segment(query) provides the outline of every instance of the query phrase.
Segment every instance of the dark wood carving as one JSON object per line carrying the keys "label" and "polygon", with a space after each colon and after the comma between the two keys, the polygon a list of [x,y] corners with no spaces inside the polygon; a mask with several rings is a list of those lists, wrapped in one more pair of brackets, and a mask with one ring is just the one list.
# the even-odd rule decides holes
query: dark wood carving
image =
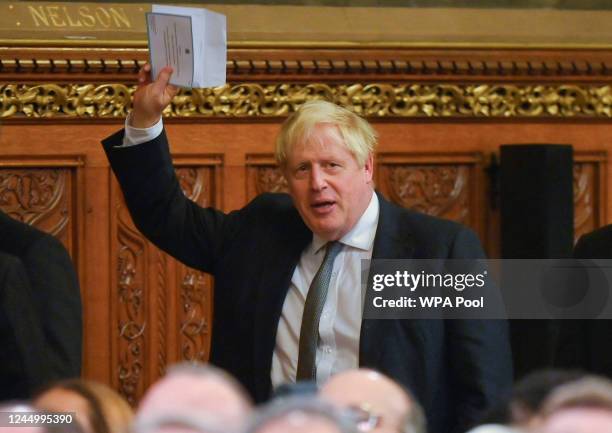
{"label": "dark wood carving", "polygon": [[470,209],[468,185],[469,175],[469,168],[465,166],[453,165],[429,166],[413,166],[396,165],[386,167],[388,187],[387,191],[392,201],[404,207],[416,210],[431,215],[453,220],[462,223],[469,223]]}
{"label": "dark wood carving", "polygon": [[74,245],[74,222],[72,218],[74,207],[73,199],[74,171],[70,168],[6,168],[0,170],[0,207],[5,213],[18,220],[34,226],[56,237],[65,245],[72,257],[76,261]]}
{"label": "dark wood carving", "polygon": [[599,227],[604,223],[602,202],[604,199],[602,193],[605,189],[605,180],[603,173],[606,159],[606,155],[602,154],[587,154],[576,153],[573,174],[574,198],[574,241],[576,241],[583,235]]}
{"label": "dark wood carving", "polygon": [[247,155],[246,160],[246,183],[247,200],[251,200],[257,195],[268,192],[281,192],[288,193],[288,187],[287,181],[276,163],[274,156],[271,154],[261,154],[257,155]]}
{"label": "dark wood carving", "polygon": [[[178,271],[180,299],[179,318],[180,333],[179,337],[180,359],[192,361],[204,361],[208,359],[211,331],[210,323],[212,312],[212,282],[210,276],[202,272],[194,270],[179,263]],[[205,167],[183,167],[176,170],[179,181],[185,195],[203,207],[209,206],[215,202],[212,194],[214,183],[214,177],[213,168]]]}
{"label": "dark wood carving", "polygon": [[157,271],[156,275],[157,279],[157,325],[158,323],[157,332],[158,339],[157,352],[157,374],[160,378],[165,374],[167,363],[167,334],[168,314],[167,310],[168,294],[167,280],[168,266],[168,256],[158,249],[156,262],[157,266]]}
{"label": "dark wood carving", "polygon": [[[150,244],[135,227],[121,197],[117,218],[117,235],[118,239],[117,274],[118,371],[117,376],[119,390],[132,404],[136,404],[151,381],[164,374],[168,363],[183,359],[207,361],[210,342],[210,320],[212,313],[212,282],[210,276],[177,262]],[[214,203],[214,190],[215,184],[214,167],[177,167],[176,174],[185,195],[204,207]],[[168,335],[171,321],[177,320],[178,335]],[[180,354],[169,352],[170,343],[177,341]],[[147,353],[156,353],[155,360],[147,359]],[[172,310],[169,305],[177,305],[177,311]]]}
{"label": "dark wood carving", "polygon": [[135,229],[124,205],[118,211],[117,233],[118,239],[117,274],[117,316],[119,344],[118,350],[119,356],[118,374],[119,390],[131,404],[136,404],[144,390],[143,371],[146,361],[146,340],[145,331],[147,327],[145,294],[146,288],[146,258],[145,254],[146,242],[141,234]]}
{"label": "dark wood carving", "polygon": [[258,194],[266,192],[288,192],[288,185],[285,178],[277,166],[262,166],[256,168],[256,190]]}

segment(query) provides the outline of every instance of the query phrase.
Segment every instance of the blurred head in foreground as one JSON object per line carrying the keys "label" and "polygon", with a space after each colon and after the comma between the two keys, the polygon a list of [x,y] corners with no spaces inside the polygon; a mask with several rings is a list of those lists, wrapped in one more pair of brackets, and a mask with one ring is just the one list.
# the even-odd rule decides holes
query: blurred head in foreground
{"label": "blurred head in foreground", "polygon": [[606,378],[594,376],[587,376],[581,379],[568,383],[557,388],[546,401],[542,410],[542,424],[537,431],[543,433],[612,433],[612,382]]}
{"label": "blurred head in foreground", "polygon": [[357,369],[343,372],[334,376],[321,388],[320,393],[321,398],[341,408],[348,410],[356,420],[358,429],[363,432],[386,433],[423,433],[427,430],[423,411],[417,401],[403,388],[391,379],[376,371],[365,369]]}
{"label": "blurred head in foreground", "polygon": [[[137,423],[142,430],[142,425],[150,427],[147,433],[177,431],[171,425],[183,427],[182,431],[200,431],[204,428],[212,431],[219,427],[229,432],[239,431],[245,424],[252,411],[252,402],[240,384],[228,374],[221,370],[208,365],[189,363],[183,363],[171,367],[166,375],[149,389],[141,402],[137,412]],[[166,426],[157,430],[150,430],[156,426]]]}
{"label": "blurred head in foreground", "polygon": [[74,412],[78,422],[85,433],[124,433],[128,431],[133,418],[133,411],[123,397],[109,387],[105,385],[91,381],[79,379],[73,379],[56,383],[49,387],[42,390],[33,400],[33,404],[37,409],[52,412]]}
{"label": "blurred head in foreground", "polygon": [[337,409],[325,402],[306,397],[291,397],[287,398],[280,398],[259,410],[254,419],[248,427],[245,433],[358,433],[350,419],[346,417]]}

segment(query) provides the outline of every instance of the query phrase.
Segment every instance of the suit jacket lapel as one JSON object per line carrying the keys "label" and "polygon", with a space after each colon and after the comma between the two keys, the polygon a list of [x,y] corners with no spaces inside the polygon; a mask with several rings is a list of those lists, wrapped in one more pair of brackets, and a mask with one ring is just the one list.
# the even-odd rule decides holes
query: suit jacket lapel
{"label": "suit jacket lapel", "polygon": [[300,258],[302,252],[312,240],[312,234],[295,211],[279,237],[278,230],[272,230],[276,233],[270,233],[268,237],[263,238],[271,247],[265,249],[267,257],[261,262],[265,265],[258,285],[254,315],[254,343],[253,360],[255,380],[256,401],[263,401],[269,397],[271,390],[270,372],[272,355],[274,350],[277,330],[284,302],[294,270]]}
{"label": "suit jacket lapel", "polygon": [[[413,256],[415,244],[410,229],[406,224],[402,224],[402,209],[385,200],[381,194],[377,192],[380,204],[379,220],[373,247],[372,259],[409,259]],[[363,320],[360,333],[360,344],[359,365],[365,367],[374,367],[378,365],[376,361],[378,352],[379,336],[380,332],[384,332],[383,327],[388,320]]]}

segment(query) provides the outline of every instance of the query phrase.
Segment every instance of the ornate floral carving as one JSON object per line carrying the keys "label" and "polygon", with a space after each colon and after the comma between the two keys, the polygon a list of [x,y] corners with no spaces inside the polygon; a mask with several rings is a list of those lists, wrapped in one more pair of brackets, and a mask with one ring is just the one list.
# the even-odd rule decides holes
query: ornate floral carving
{"label": "ornate floral carving", "polygon": [[144,298],[144,241],[120,220],[118,231],[118,238],[120,247],[118,257],[118,310],[119,346],[119,370],[118,375],[120,391],[130,403],[135,404],[140,396],[144,387],[142,373],[145,362],[144,355],[146,320]]}
{"label": "ornate floral carving", "polygon": [[158,342],[158,374],[161,378],[165,374],[166,370],[167,358],[166,354],[167,350],[167,290],[168,290],[166,282],[167,266],[168,260],[166,255],[160,249],[157,252],[157,300]]}
{"label": "ornate floral carving", "polygon": [[[291,83],[271,84],[241,83],[210,89],[181,90],[164,113],[169,116],[200,116],[211,117],[286,116],[307,100],[316,99],[327,99],[352,109],[363,115],[371,117],[425,117],[444,116],[467,117],[583,117],[606,118],[612,117],[612,87],[605,85],[586,85],[444,84],[388,84],[380,83],[332,84],[322,83],[300,84]],[[124,117],[129,107],[131,95],[136,87],[119,84],[43,84],[39,85],[17,84],[0,85],[0,117]]]}
{"label": "ornate floral carving", "polygon": [[[180,334],[179,338],[180,350],[180,355],[183,359],[204,361],[208,360],[208,350],[210,335],[210,303],[209,298],[212,290],[210,276],[179,264],[178,270],[180,281],[179,287],[181,308],[179,313],[180,319]],[[208,206],[211,200],[210,177],[211,169],[204,167],[183,167],[175,170],[180,184],[185,195],[202,206]]]}
{"label": "ornate floral carving", "polygon": [[207,337],[209,337],[210,331],[209,327],[208,298],[211,289],[210,284],[210,278],[201,272],[186,268],[183,270],[183,279],[180,288],[182,308],[181,315],[181,355],[184,360],[195,361],[206,361],[208,357]]}
{"label": "ornate floral carving", "polygon": [[594,196],[594,192],[596,187],[595,170],[595,164],[591,163],[575,163],[573,171],[574,197],[574,240],[577,241],[580,236],[598,227],[597,214],[596,208],[597,204]]}
{"label": "ornate floral carving", "polygon": [[256,174],[255,184],[257,195],[266,192],[288,192],[288,187],[287,182],[277,166],[255,166]]}
{"label": "ornate floral carving", "polygon": [[183,167],[175,170],[182,190],[185,195],[192,200],[197,201],[202,206],[206,206],[208,203],[208,199],[210,192],[210,186],[208,180],[209,171],[200,167]]}
{"label": "ornate floral carving", "polygon": [[34,225],[56,236],[62,233],[69,223],[69,194],[66,190],[67,177],[71,176],[68,169],[1,169],[0,174],[0,208],[13,217],[28,224]]}
{"label": "ornate floral carving", "polygon": [[426,166],[389,165],[385,167],[388,174],[389,193],[392,200],[402,206],[420,211],[428,214],[442,217],[466,223],[469,216],[467,182],[469,175],[469,167],[456,165]]}
{"label": "ornate floral carving", "polygon": [[7,84],[0,87],[0,117],[21,116],[38,118],[43,117],[123,117],[127,114],[131,101],[131,94],[136,88],[119,84],[73,84],[69,85],[51,84],[32,85],[18,84]]}

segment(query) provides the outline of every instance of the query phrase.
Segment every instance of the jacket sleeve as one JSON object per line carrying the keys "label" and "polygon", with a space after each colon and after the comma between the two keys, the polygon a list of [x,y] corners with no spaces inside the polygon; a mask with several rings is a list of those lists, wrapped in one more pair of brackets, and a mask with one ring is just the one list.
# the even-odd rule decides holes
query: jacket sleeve
{"label": "jacket sleeve", "polygon": [[245,212],[234,212],[227,215],[215,209],[201,207],[187,198],[181,189],[173,167],[165,131],[152,141],[129,147],[117,147],[122,144],[124,131],[122,130],[102,142],[113,171],[122,189],[129,211],[136,226],[151,242],[172,256],[189,266],[214,275],[217,263],[240,225],[238,221]]}
{"label": "jacket sleeve", "polygon": [[[513,378],[512,359],[507,320],[471,320],[450,320],[447,324],[447,334],[450,360],[452,385],[457,394],[455,401],[460,402],[456,409],[457,431],[463,431],[479,420],[485,411],[497,403],[510,392]],[[457,233],[449,254],[451,259],[486,258],[476,234],[469,229],[463,228]]]}

